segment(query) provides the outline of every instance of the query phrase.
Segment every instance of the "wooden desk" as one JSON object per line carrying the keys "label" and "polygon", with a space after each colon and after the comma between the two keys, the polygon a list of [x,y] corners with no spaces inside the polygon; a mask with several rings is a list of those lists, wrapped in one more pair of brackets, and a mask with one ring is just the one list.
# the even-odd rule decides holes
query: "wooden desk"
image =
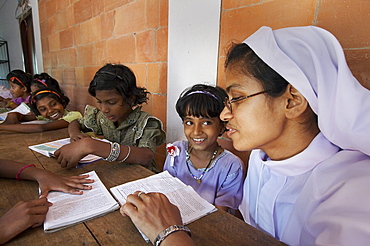
{"label": "wooden desk", "polygon": [[[139,165],[130,165],[119,163],[109,163],[105,161],[97,161],[80,168],[62,169],[55,159],[44,156],[30,150],[27,146],[68,137],[67,129],[42,133],[18,134],[0,132],[0,144],[1,158],[36,164],[38,168],[43,168],[65,176],[78,175],[90,171],[95,170],[98,175],[107,188],[152,175],[153,173]],[[53,233],[45,234],[42,227],[28,229],[6,244],[8,245],[69,245],[149,245],[143,239],[129,218],[121,216],[118,210],[111,213],[89,221]],[[223,211],[217,211],[188,225],[192,232],[192,236],[197,245],[283,245],[279,241],[252,227],[233,216]],[[29,200],[38,198],[38,186],[36,182],[0,178],[0,216],[21,200]]]}

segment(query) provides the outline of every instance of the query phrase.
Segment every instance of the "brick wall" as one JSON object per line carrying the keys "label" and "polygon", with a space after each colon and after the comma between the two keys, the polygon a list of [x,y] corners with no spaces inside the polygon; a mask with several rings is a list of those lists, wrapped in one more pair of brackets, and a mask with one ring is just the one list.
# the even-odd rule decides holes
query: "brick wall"
{"label": "brick wall", "polygon": [[[223,0],[221,14],[218,74],[218,85],[224,88],[224,63],[226,53],[232,42],[241,42],[246,38],[257,30],[262,26],[269,26],[274,29],[295,26],[315,25],[326,29],[331,32],[337,37],[345,51],[347,61],[355,77],[366,87],[370,90],[370,30],[369,26],[370,14],[370,0]],[[246,164],[249,158],[249,152],[239,152],[233,149],[231,142],[222,139],[219,143],[238,155]]]}
{"label": "brick wall", "polygon": [[[44,70],[58,80],[71,100],[70,109],[83,110],[84,105],[89,104],[95,105],[95,101],[87,92],[87,88],[96,71],[106,63],[122,63],[132,68],[137,76],[138,84],[145,87],[152,93],[148,104],[143,109],[159,118],[166,124],[166,111],[164,107],[166,103],[167,75],[168,0],[39,0],[40,22],[44,64]],[[368,24],[370,13],[370,1],[366,0],[223,0],[221,12],[218,79],[218,85],[223,86],[223,65],[226,51],[231,41],[240,42],[263,25],[271,26],[273,29],[291,26],[316,25],[327,29],[337,37],[343,46],[349,65],[357,79],[368,88],[370,88],[370,31]],[[156,155],[157,164],[162,164],[165,158],[165,149],[163,144]]]}
{"label": "brick wall", "polygon": [[[167,44],[168,12],[168,0],[39,0],[39,7],[40,23],[44,65],[44,71],[57,79],[71,100],[70,109],[76,109],[82,111],[86,104],[95,105],[95,100],[87,92],[88,86],[96,71],[107,63],[122,63],[131,68],[137,76],[138,85],[145,87],[152,93],[147,105],[144,105],[143,109],[161,119],[164,124],[166,123],[166,111],[162,109],[166,102],[167,76]],[[164,143],[158,150],[156,158],[157,163],[163,163],[165,158]]]}
{"label": "brick wall", "polygon": [[326,29],[332,33],[337,37],[344,49],[348,64],[356,78],[366,87],[370,89],[370,30],[369,26],[370,14],[370,1],[366,0],[222,0],[222,6],[218,77],[218,82],[222,87],[223,83],[225,53],[230,45],[230,41],[241,42],[263,25],[270,26],[274,29],[292,26],[314,25]]}

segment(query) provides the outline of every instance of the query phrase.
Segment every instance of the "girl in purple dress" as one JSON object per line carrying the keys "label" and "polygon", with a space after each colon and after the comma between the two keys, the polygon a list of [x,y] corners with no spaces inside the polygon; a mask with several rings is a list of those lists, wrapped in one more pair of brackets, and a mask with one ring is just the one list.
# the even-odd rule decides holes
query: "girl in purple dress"
{"label": "girl in purple dress", "polygon": [[230,152],[224,149],[218,144],[217,139],[225,130],[224,122],[220,120],[219,116],[224,106],[223,101],[227,96],[226,92],[221,88],[208,85],[198,84],[184,91],[176,103],[176,109],[183,122],[185,135],[187,140],[175,142],[167,145],[168,154],[164,165],[164,170],[166,170],[172,175],[178,178],[186,184],[191,186],[196,190],[199,195],[218,208],[232,213],[236,210],[240,203],[242,198],[242,190],[244,173],[242,161],[236,156]]}
{"label": "girl in purple dress", "polygon": [[33,77],[29,74],[21,70],[13,70],[7,75],[7,79],[9,83],[10,87],[10,91],[13,97],[13,99],[9,101],[5,107],[13,109],[17,107],[23,102],[28,104],[29,103],[30,93],[30,82],[32,78]]}

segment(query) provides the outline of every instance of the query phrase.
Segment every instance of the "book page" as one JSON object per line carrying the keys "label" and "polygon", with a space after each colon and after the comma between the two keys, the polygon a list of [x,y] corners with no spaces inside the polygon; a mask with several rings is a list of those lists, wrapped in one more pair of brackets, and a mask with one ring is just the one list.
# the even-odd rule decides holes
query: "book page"
{"label": "book page", "polygon": [[179,208],[182,218],[184,224],[187,224],[206,215],[216,210],[215,206],[211,204],[197,194],[195,190],[190,186],[185,185],[182,181],[172,176],[166,171],[150,176],[146,178],[134,181],[110,188],[113,195],[114,195],[121,205],[125,203],[128,195],[134,193],[135,191],[152,192],[157,192],[165,194],[171,202]]}
{"label": "book page", "polygon": [[117,186],[113,187],[110,189],[113,194],[122,206],[126,201],[127,196],[137,191],[142,191],[147,193],[150,192],[159,192],[165,194],[178,189],[182,187],[187,187],[183,182],[169,174],[168,171],[165,171],[145,178],[130,182]]}
{"label": "book page", "polygon": [[[163,171],[163,172],[141,179],[113,187],[110,189],[113,195],[119,202],[122,206],[126,202],[127,196],[137,191],[142,191],[147,193],[152,192],[156,192],[165,194],[171,203],[175,205],[179,208],[183,223],[186,224],[190,223],[204,216],[217,210],[217,208],[198,195],[194,189],[190,186],[185,185],[182,181],[168,173],[168,171]],[[150,242],[147,236],[139,230],[140,233],[146,242]]]}
{"label": "book page", "polygon": [[201,197],[195,191],[191,186],[186,186],[184,187],[166,194],[167,198],[175,205],[179,208],[183,222],[185,225],[190,223],[204,216],[217,210],[215,206],[211,204]]}
{"label": "book page", "polygon": [[31,111],[28,105],[24,103],[21,103],[19,106],[14,109],[4,113],[0,114],[0,120],[5,121],[8,113],[15,112],[17,112],[21,114],[25,115],[31,112]]}
{"label": "book page", "polygon": [[54,141],[36,145],[30,146],[28,147],[32,150],[39,153],[49,157],[58,149],[63,146],[70,143],[70,139],[68,138],[64,138],[66,139],[62,139]]}
{"label": "book page", "polygon": [[77,195],[54,191],[49,193],[47,199],[54,204],[49,209],[44,224],[44,232],[52,232],[96,217],[115,210],[119,208],[119,205],[100,180],[94,170],[88,173],[89,174],[89,178],[94,179],[94,183],[91,183],[92,189],[90,190],[84,190],[82,195]]}
{"label": "book page", "polygon": [[[63,138],[65,139],[61,139],[54,141],[45,143],[31,146],[29,146],[30,149],[34,151],[44,155],[48,157],[54,157],[53,155],[56,150],[65,145],[70,143],[70,138]],[[89,154],[83,158],[78,162],[81,164],[87,164],[101,159],[103,158],[95,155]],[[105,142],[109,142],[108,140],[104,139],[93,138]]]}

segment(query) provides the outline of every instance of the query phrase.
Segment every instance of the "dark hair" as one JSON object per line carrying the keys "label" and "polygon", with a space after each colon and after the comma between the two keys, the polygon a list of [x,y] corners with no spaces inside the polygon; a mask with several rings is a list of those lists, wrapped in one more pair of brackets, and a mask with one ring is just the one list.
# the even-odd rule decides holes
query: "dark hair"
{"label": "dark hair", "polygon": [[136,82],[136,78],[134,74],[131,69],[124,65],[120,64],[107,64],[99,69],[96,73],[93,79],[90,83],[88,90],[89,94],[96,98],[96,90],[111,90],[115,89],[119,94],[121,94],[125,101],[131,105],[129,106],[135,106],[139,104],[146,103],[148,99],[147,95],[150,94],[145,88],[141,87],[137,87]]}
{"label": "dark hair", "polygon": [[[29,73],[25,73],[24,71],[17,69],[15,70],[13,70],[7,74],[7,80],[18,85],[22,87],[26,87],[27,91],[30,92],[30,83],[32,79],[32,77]],[[13,78],[15,77],[16,79]]]}
{"label": "dark hair", "polygon": [[202,84],[197,84],[188,88],[182,92],[176,104],[176,110],[179,116],[183,119],[187,116],[201,117],[205,117],[209,118],[218,117],[222,111],[224,107],[224,100],[227,96],[225,90],[220,87]]}
{"label": "dark hair", "polygon": [[240,72],[251,75],[252,76],[259,81],[260,81],[265,91],[268,91],[267,94],[272,97],[279,97],[284,93],[288,83],[284,78],[264,62],[248,45],[244,43],[234,44],[229,51],[225,63],[225,68],[232,66],[236,69],[240,69]]}
{"label": "dark hair", "polygon": [[34,85],[39,89],[47,87],[56,89],[58,91],[62,91],[60,88],[60,86],[57,80],[50,76],[49,74],[45,73],[40,73],[42,74],[38,74],[34,75],[33,80],[31,80],[30,86],[33,85]]}
{"label": "dark hair", "polygon": [[37,115],[40,115],[40,113],[37,108],[37,101],[42,99],[46,97],[50,97],[56,100],[63,105],[64,109],[67,106],[70,100],[69,98],[60,91],[57,90],[53,88],[43,88],[38,90],[37,90],[31,94],[30,101],[30,107],[33,112]]}

